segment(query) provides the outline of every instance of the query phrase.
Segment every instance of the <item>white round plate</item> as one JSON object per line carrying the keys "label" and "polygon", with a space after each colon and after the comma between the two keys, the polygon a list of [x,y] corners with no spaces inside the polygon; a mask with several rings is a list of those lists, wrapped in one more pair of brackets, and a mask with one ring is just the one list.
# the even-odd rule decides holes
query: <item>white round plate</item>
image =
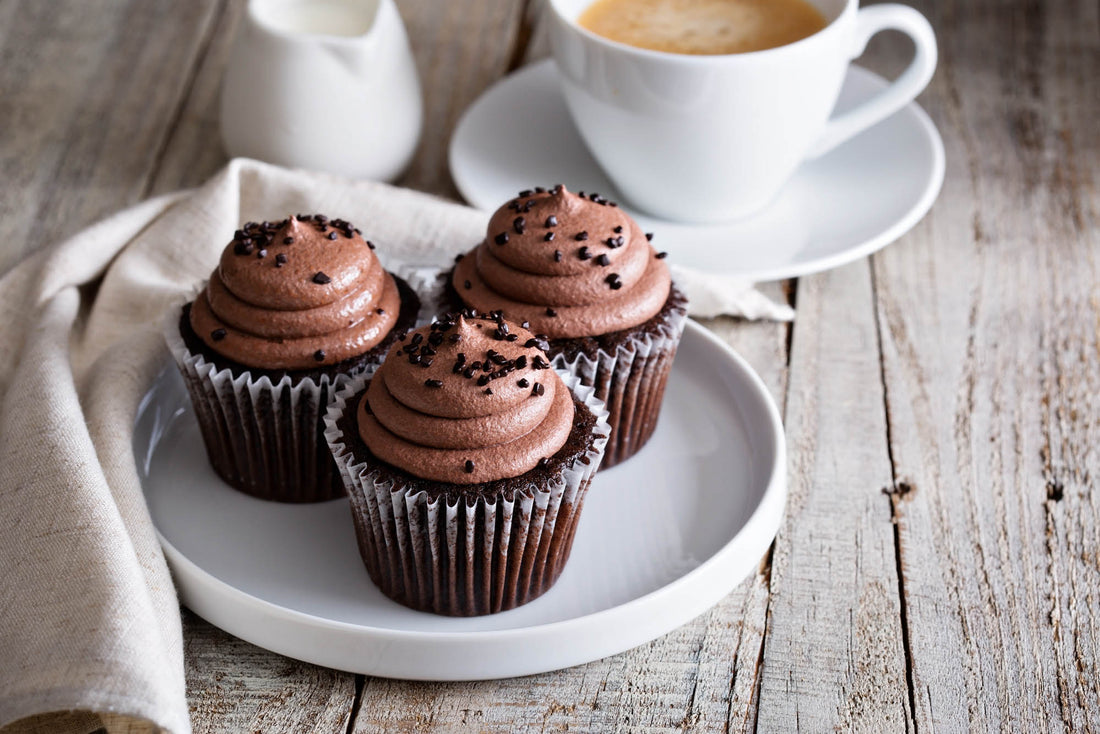
{"label": "white round plate", "polygon": [[378,676],[432,680],[468,680],[527,675],[577,665],[631,648],[671,631],[711,607],[754,570],[778,530],[786,495],[785,445],[778,412],[764,385],[743,360],[702,328],[690,321],[673,368],[659,425],[650,443],[630,461],[597,475],[592,483],[569,562],[555,587],[534,602],[509,612],[473,618],[449,618],[410,610],[384,597],[369,579],[358,553],[346,499],[313,505],[288,505],[257,500],[227,487],[209,467],[184,385],[173,364],[165,366],[141,406],[135,428],[134,449],[150,511],[184,604],[218,627],[269,650],[324,666]]}
{"label": "white round plate", "polygon": [[[525,68],[498,82],[468,108],[453,135],[449,153],[451,174],[464,199],[482,210],[493,211],[521,190],[563,182],[570,190],[596,191],[619,202],[644,228],[655,233],[655,246],[669,251],[678,265],[740,276],[756,282],[795,277],[837,267],[867,255],[893,242],[923,218],[938,194],[944,177],[944,145],[931,119],[914,103],[817,160],[805,162],[770,207],[748,218],[721,225],[693,225],[661,220],[639,213],[625,202],[588,152],[567,111],[553,61],[545,61]],[[850,66],[836,109],[841,112],[876,93],[888,82],[861,67]]]}

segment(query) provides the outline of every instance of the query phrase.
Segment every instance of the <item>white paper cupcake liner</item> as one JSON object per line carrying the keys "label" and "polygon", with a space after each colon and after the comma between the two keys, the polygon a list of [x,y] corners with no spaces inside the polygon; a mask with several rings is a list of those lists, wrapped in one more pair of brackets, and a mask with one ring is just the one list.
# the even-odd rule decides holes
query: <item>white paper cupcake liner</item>
{"label": "white paper cupcake liner", "polygon": [[[289,503],[319,502],[344,496],[344,488],[322,434],[324,414],[334,392],[366,368],[362,365],[347,373],[327,374],[293,380],[288,374],[273,382],[268,375],[254,376],[251,371],[236,372],[218,368],[201,355],[189,352],[179,332],[182,302],[168,313],[161,330],[189,391],[211,465],[222,479],[240,491],[260,498]],[[432,276],[415,266],[395,262],[386,270],[405,281],[422,301],[413,327],[429,321],[434,303],[420,296],[433,288]],[[201,290],[201,285],[188,298],[192,302]]]}
{"label": "white paper cupcake liner", "polygon": [[568,360],[565,354],[554,354],[553,344],[550,351],[552,365],[579,378],[582,385],[594,388],[596,396],[606,404],[612,432],[602,467],[607,469],[631,457],[647,443],[656,427],[671,367],[688,318],[685,308],[672,308],[664,316],[655,333],[639,332],[611,352],[599,348],[594,358],[582,353]]}
{"label": "white paper cupcake liner", "polygon": [[431,322],[436,314],[436,296],[438,268],[407,263],[386,258],[383,263],[387,271],[393,275],[404,280],[421,301],[414,328]]}
{"label": "white paper cupcake liner", "polygon": [[257,378],[249,371],[235,373],[227,368],[219,369],[201,354],[193,354],[187,348],[179,332],[180,311],[174,309],[166,320],[163,330],[168,347],[177,364],[189,393],[211,465],[222,479],[240,491],[268,500],[299,503],[323,501],[343,496],[343,486],[322,436],[324,411],[333,393],[351,379],[351,375],[325,375],[301,378],[295,382],[288,374],[273,382],[267,374]]}
{"label": "white paper cupcake liner", "polygon": [[338,391],[325,417],[325,436],[346,485],[361,555],[371,578],[388,597],[413,608],[451,616],[470,616],[499,612],[525,604],[546,592],[557,580],[569,556],[585,496],[591,480],[601,462],[610,428],[602,401],[570,375],[561,374],[566,385],[597,418],[593,446],[543,486],[530,485],[521,490],[476,498],[431,497],[427,491],[400,486],[390,469],[357,460],[345,436],[338,423],[352,397],[361,391],[373,370],[369,370]]}

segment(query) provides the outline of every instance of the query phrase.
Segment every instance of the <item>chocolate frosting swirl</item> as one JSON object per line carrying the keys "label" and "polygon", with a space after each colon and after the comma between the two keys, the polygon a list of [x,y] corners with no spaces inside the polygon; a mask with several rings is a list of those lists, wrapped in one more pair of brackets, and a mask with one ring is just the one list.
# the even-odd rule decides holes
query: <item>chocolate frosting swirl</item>
{"label": "chocolate frosting swirl", "polygon": [[617,206],[593,193],[586,197],[557,186],[550,190],[525,191],[492,214],[486,240],[455,265],[452,284],[465,303],[483,312],[502,310],[509,318],[528,321],[533,330],[553,338],[570,338],[600,335],[640,325],[658,313],[668,298],[672,280],[668,269],[637,224]]}
{"label": "chocolate frosting swirl", "polygon": [[385,362],[374,375],[357,414],[359,435],[375,457],[423,479],[458,484],[483,483],[522,475],[559,451],[571,432],[575,410],[571,393],[551,367],[544,351],[546,343],[525,329],[497,318],[465,316],[452,317],[412,332],[392,348]]}
{"label": "chocolate frosting swirl", "polygon": [[360,231],[344,219],[330,220],[321,215],[298,215],[279,222],[247,223],[223,251],[219,264],[190,310],[191,326],[207,346],[220,355],[252,368],[297,370],[335,364],[368,351],[384,339],[399,318],[400,300],[395,280],[386,272]]}

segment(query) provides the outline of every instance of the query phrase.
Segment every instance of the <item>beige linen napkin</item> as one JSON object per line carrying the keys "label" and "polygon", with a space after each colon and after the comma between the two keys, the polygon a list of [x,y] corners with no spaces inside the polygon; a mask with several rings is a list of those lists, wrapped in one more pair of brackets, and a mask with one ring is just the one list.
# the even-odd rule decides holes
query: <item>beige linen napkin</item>
{"label": "beige linen napkin", "polygon": [[294,172],[251,161],[235,160],[201,188],[148,201],[99,223],[58,246],[37,253],[0,279],[0,606],[0,726],[6,731],[86,731],[146,724],[180,734],[189,731],[177,599],[144,502],[130,443],[138,402],[167,357],[156,328],[166,308],[188,294],[214,267],[224,244],[242,221],[282,218],[291,213],[316,211],[351,219],[377,243],[384,261],[442,265],[480,240],[488,215],[421,194],[376,183],[346,181],[321,174]]}

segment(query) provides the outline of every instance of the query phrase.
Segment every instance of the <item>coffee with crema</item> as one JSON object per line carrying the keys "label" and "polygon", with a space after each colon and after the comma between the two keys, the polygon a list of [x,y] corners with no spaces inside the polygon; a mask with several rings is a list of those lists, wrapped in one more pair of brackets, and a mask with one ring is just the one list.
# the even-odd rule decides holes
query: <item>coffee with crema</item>
{"label": "coffee with crema", "polygon": [[763,50],[789,44],[807,37],[823,29],[828,24],[821,13],[806,0],[597,0],[579,16],[578,22],[582,27],[611,40],[641,48],[671,53],[702,55],[723,55]]}

